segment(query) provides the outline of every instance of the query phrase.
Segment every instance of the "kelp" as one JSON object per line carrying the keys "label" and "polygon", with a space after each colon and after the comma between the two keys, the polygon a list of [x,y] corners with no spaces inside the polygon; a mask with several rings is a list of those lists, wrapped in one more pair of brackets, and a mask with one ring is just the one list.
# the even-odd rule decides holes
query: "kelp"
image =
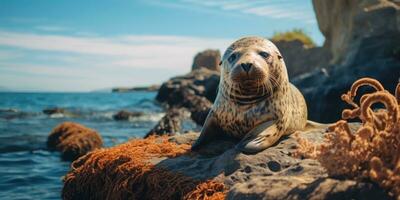
{"label": "kelp", "polygon": [[[377,183],[383,188],[387,190],[389,194],[397,199],[400,199],[400,96],[400,83],[398,84],[394,95],[384,89],[382,85],[376,80],[369,78],[364,78],[355,82],[347,93],[342,95],[342,99],[354,108],[343,110],[342,115],[343,120],[337,122],[328,128],[328,132],[322,144],[314,144],[306,140],[299,138],[299,146],[297,154],[307,157],[316,159],[326,168],[329,175],[333,177],[344,177],[359,180],[364,179],[368,179]],[[362,96],[359,103],[354,102],[358,89],[362,86],[372,86],[376,91]],[[361,120],[361,126],[354,132],[352,132],[346,119],[357,119]],[[372,109],[371,107],[376,104],[384,104],[384,109]]]}
{"label": "kelp", "polygon": [[190,145],[186,144],[178,144],[168,141],[167,136],[159,137],[152,136],[145,139],[135,139],[123,144],[114,147],[94,151],[79,159],[72,164],[72,169],[64,178],[64,187],[62,193],[62,199],[155,199],[223,199],[225,195],[225,188],[223,184],[210,180],[202,181],[193,179],[180,173],[171,171],[154,165],[154,159],[177,157],[189,153]]}
{"label": "kelp", "polygon": [[103,143],[101,136],[94,130],[86,127],[77,123],[71,122],[63,122],[54,128],[48,137],[47,143],[47,147],[51,150],[60,151],[63,159],[70,161],[74,160],[82,156],[91,151],[102,147]]}

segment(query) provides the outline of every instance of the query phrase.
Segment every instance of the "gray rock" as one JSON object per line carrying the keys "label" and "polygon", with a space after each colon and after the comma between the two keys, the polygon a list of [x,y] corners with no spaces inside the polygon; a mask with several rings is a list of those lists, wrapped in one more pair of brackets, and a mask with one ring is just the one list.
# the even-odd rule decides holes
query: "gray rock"
{"label": "gray rock", "polygon": [[299,75],[313,71],[313,70],[328,66],[331,56],[329,49],[321,47],[308,47],[299,40],[294,40],[292,41],[273,41],[276,46],[277,46],[283,57],[286,65],[289,78],[295,77]]}
{"label": "gray rock", "polygon": [[203,68],[201,69],[195,70],[183,76],[175,77],[164,83],[161,87],[156,97],[156,100],[167,105],[169,107],[181,108],[185,108],[189,110],[191,114],[191,118],[199,125],[203,125],[203,124],[208,113],[216,96],[219,82],[219,72],[211,71],[207,69]]}
{"label": "gray rock", "polygon": [[[321,32],[325,35],[326,39],[324,47],[331,50],[333,57],[330,62],[333,66],[326,66],[325,72],[318,70],[295,77],[292,81],[303,93],[308,104],[311,119],[322,122],[332,122],[338,120],[341,115],[341,111],[348,106],[340,100],[340,96],[349,90],[353,82],[362,77],[369,77],[377,79],[388,91],[393,92],[399,80],[400,74],[400,4],[385,0],[381,1],[359,0],[347,2],[343,1],[335,1],[313,0],[314,7]],[[361,90],[360,93],[367,92],[367,90]]]}
{"label": "gray rock", "polygon": [[172,108],[172,109],[167,110],[166,114],[164,115],[160,121],[156,124],[154,128],[147,133],[145,137],[146,138],[152,135],[174,135],[180,133],[182,133],[182,125],[183,121],[188,119],[190,115],[190,113],[185,109]]}
{"label": "gray rock", "polygon": [[[235,149],[235,145],[237,141],[227,139],[215,141],[203,148],[199,154],[192,154],[170,159],[160,159],[156,165],[169,170],[180,173],[198,180],[214,179],[224,183],[229,189],[226,199],[389,199],[384,191],[374,184],[369,182],[359,182],[352,180],[348,180],[328,178],[325,170],[316,160],[293,157],[293,153],[296,149],[297,141],[292,135],[282,139],[275,145],[257,154],[251,155],[244,154]],[[317,142],[323,142],[325,129],[309,131],[300,133],[299,136]],[[175,136],[169,140],[180,143],[193,142],[198,134],[194,133],[186,135]]]}
{"label": "gray rock", "polygon": [[202,68],[206,68],[210,70],[219,71],[220,71],[220,68],[219,63],[221,59],[220,51],[219,50],[215,50],[209,49],[210,50],[206,50],[199,53],[195,56],[193,61],[192,70],[194,70]]}
{"label": "gray rock", "polygon": [[130,118],[143,116],[145,114],[141,112],[134,112],[123,110],[122,110],[117,113],[113,115],[113,119],[119,121],[125,121],[130,119]]}

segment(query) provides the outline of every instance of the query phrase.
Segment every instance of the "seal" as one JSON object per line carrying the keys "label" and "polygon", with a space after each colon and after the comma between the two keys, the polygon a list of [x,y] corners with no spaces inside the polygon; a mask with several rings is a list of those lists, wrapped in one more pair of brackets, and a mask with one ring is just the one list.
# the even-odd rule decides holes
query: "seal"
{"label": "seal", "polygon": [[[199,138],[197,140],[192,147],[194,151],[218,137],[227,135],[242,140],[235,146],[245,153],[256,153],[265,149],[276,143],[283,135],[287,135],[299,130],[304,130],[307,126],[307,106],[304,98],[300,91],[293,85],[289,81],[286,66],[282,56],[277,47],[270,40],[260,37],[245,37],[231,44],[225,52],[220,63],[221,67],[221,75],[218,93],[214,103],[206,119]],[[312,126],[319,126],[312,122],[308,122]]]}

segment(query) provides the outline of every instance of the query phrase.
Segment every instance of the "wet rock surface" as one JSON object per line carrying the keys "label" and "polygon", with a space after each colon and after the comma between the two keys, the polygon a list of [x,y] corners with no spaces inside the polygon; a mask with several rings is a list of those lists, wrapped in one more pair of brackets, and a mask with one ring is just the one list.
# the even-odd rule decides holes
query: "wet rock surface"
{"label": "wet rock surface", "polygon": [[47,142],[47,146],[50,150],[57,151],[61,151],[61,156],[63,160],[71,161],[76,159],[95,149],[101,148],[103,146],[103,142],[101,136],[94,130],[86,127],[77,123],[71,122],[64,122],[59,125],[52,130],[48,137]]}
{"label": "wet rock surface", "polygon": [[54,107],[52,108],[47,108],[41,111],[45,114],[51,117],[74,117],[77,115],[63,108],[58,107]]}
{"label": "wet rock surface", "polygon": [[125,121],[130,119],[130,118],[143,116],[145,114],[141,112],[134,112],[123,110],[122,110],[117,113],[113,115],[113,119],[119,121]]}
{"label": "wet rock surface", "polygon": [[190,119],[190,114],[188,110],[184,109],[172,108],[168,110],[167,111],[165,115],[164,115],[160,121],[156,124],[154,128],[147,133],[145,137],[146,138],[153,135],[159,135],[157,136],[164,135],[173,135],[177,134],[182,133],[182,125],[183,121],[188,119],[189,117]]}
{"label": "wet rock surface", "polygon": [[[227,195],[227,199],[389,199],[382,189],[372,183],[359,181],[328,178],[326,172],[317,161],[309,159],[302,159],[292,156],[296,149],[297,141],[293,135],[280,139],[279,143],[257,154],[251,155],[244,154],[235,149],[236,141],[224,140],[215,141],[201,149],[199,154],[194,154],[186,155],[175,158],[161,160],[156,166],[180,173],[193,178],[201,180],[212,179],[222,182],[230,189]],[[322,129],[303,132],[299,133],[299,137],[307,138],[316,142],[322,142],[326,130]],[[171,137],[169,141],[174,141],[178,143],[190,143],[194,141],[198,135],[196,132],[188,134]]]}
{"label": "wet rock surface", "polygon": [[191,118],[199,125],[203,124],[208,113],[216,96],[219,82],[219,72],[213,71],[204,68],[200,68],[202,69],[195,70],[186,75],[173,78],[163,84],[162,85],[155,99],[171,108],[184,108],[188,110],[191,114]]}

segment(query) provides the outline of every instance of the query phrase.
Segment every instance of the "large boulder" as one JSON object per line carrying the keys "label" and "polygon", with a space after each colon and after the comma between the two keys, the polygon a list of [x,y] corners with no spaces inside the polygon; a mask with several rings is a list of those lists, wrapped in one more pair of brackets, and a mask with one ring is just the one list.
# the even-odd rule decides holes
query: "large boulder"
{"label": "large boulder", "polygon": [[170,108],[172,109],[168,109],[166,113],[160,120],[145,136],[145,138],[155,135],[173,135],[181,133],[183,133],[182,123],[186,120],[188,120],[190,116],[190,113],[186,110],[188,109],[180,108]]}
{"label": "large boulder", "polygon": [[86,127],[77,123],[71,122],[64,122],[55,127],[49,135],[47,142],[47,146],[49,150],[61,152],[62,159],[69,161],[74,160],[82,156],[91,151],[103,147],[103,142],[101,136],[94,130]]}
{"label": "large boulder", "polygon": [[193,71],[185,75],[172,78],[168,82],[163,83],[156,97],[156,100],[170,107],[185,108],[191,112],[191,116],[194,121],[199,125],[203,125],[205,119],[212,104],[216,97],[218,89],[220,74],[219,76],[219,72],[213,71],[203,68]]}
{"label": "large boulder", "polygon": [[321,32],[325,35],[326,39],[324,47],[331,50],[333,57],[331,61],[332,66],[329,66],[325,69],[318,69],[312,72],[295,77],[292,81],[301,90],[305,97],[309,107],[310,119],[324,122],[332,122],[340,119],[340,111],[347,107],[344,103],[340,101],[340,96],[349,89],[353,82],[362,77],[371,77],[380,81],[384,87],[393,92],[396,83],[399,81],[400,73],[400,4],[385,0],[380,1],[368,0],[344,1],[313,0],[314,7]]}
{"label": "large boulder", "polygon": [[[369,53],[365,58],[374,58],[382,56],[385,54],[389,56],[395,52],[392,51],[397,49],[397,56],[399,56],[398,48],[400,33],[399,8],[400,4],[398,1],[390,0],[363,0],[343,1],[313,0],[313,3],[319,27],[326,40],[324,46],[332,51],[332,64],[338,64],[342,62],[350,61],[360,50]],[[368,48],[364,51],[363,48]]]}
{"label": "large boulder", "polygon": [[182,105],[186,95],[191,94],[204,97],[213,102],[217,94],[219,81],[220,77],[220,73],[215,71],[210,70],[203,68],[195,70],[185,75],[174,77],[162,84],[157,94],[156,99],[159,102],[168,104],[170,106],[177,106]]}
{"label": "large boulder", "polygon": [[215,50],[209,49],[198,53],[194,58],[194,60],[192,66],[192,70],[194,70],[202,68],[206,68],[210,70],[216,71],[220,71],[220,67],[219,64],[221,60],[220,50]]}
{"label": "large boulder", "polygon": [[[198,137],[198,133],[192,133],[170,137],[168,142],[155,143],[148,139],[132,141],[101,151],[96,151],[73,163],[73,167],[64,180],[63,198],[68,199],[74,199],[78,197],[96,197],[96,199],[118,198],[133,198],[138,194],[144,199],[160,198],[159,194],[163,194],[165,199],[193,199],[182,197],[196,187],[196,182],[213,182],[203,187],[209,195],[219,193],[219,199],[358,199],[389,199],[384,191],[372,182],[328,178],[324,168],[316,160],[304,159],[294,156],[296,150],[298,138],[306,138],[312,141],[321,142],[324,135],[325,130],[321,129],[311,131],[301,132],[297,137],[293,135],[283,138],[275,145],[255,155],[244,154],[234,148],[236,141],[227,139],[213,141],[199,152],[184,152],[191,146],[184,146],[193,142]],[[213,185],[219,186],[217,191]]]}

